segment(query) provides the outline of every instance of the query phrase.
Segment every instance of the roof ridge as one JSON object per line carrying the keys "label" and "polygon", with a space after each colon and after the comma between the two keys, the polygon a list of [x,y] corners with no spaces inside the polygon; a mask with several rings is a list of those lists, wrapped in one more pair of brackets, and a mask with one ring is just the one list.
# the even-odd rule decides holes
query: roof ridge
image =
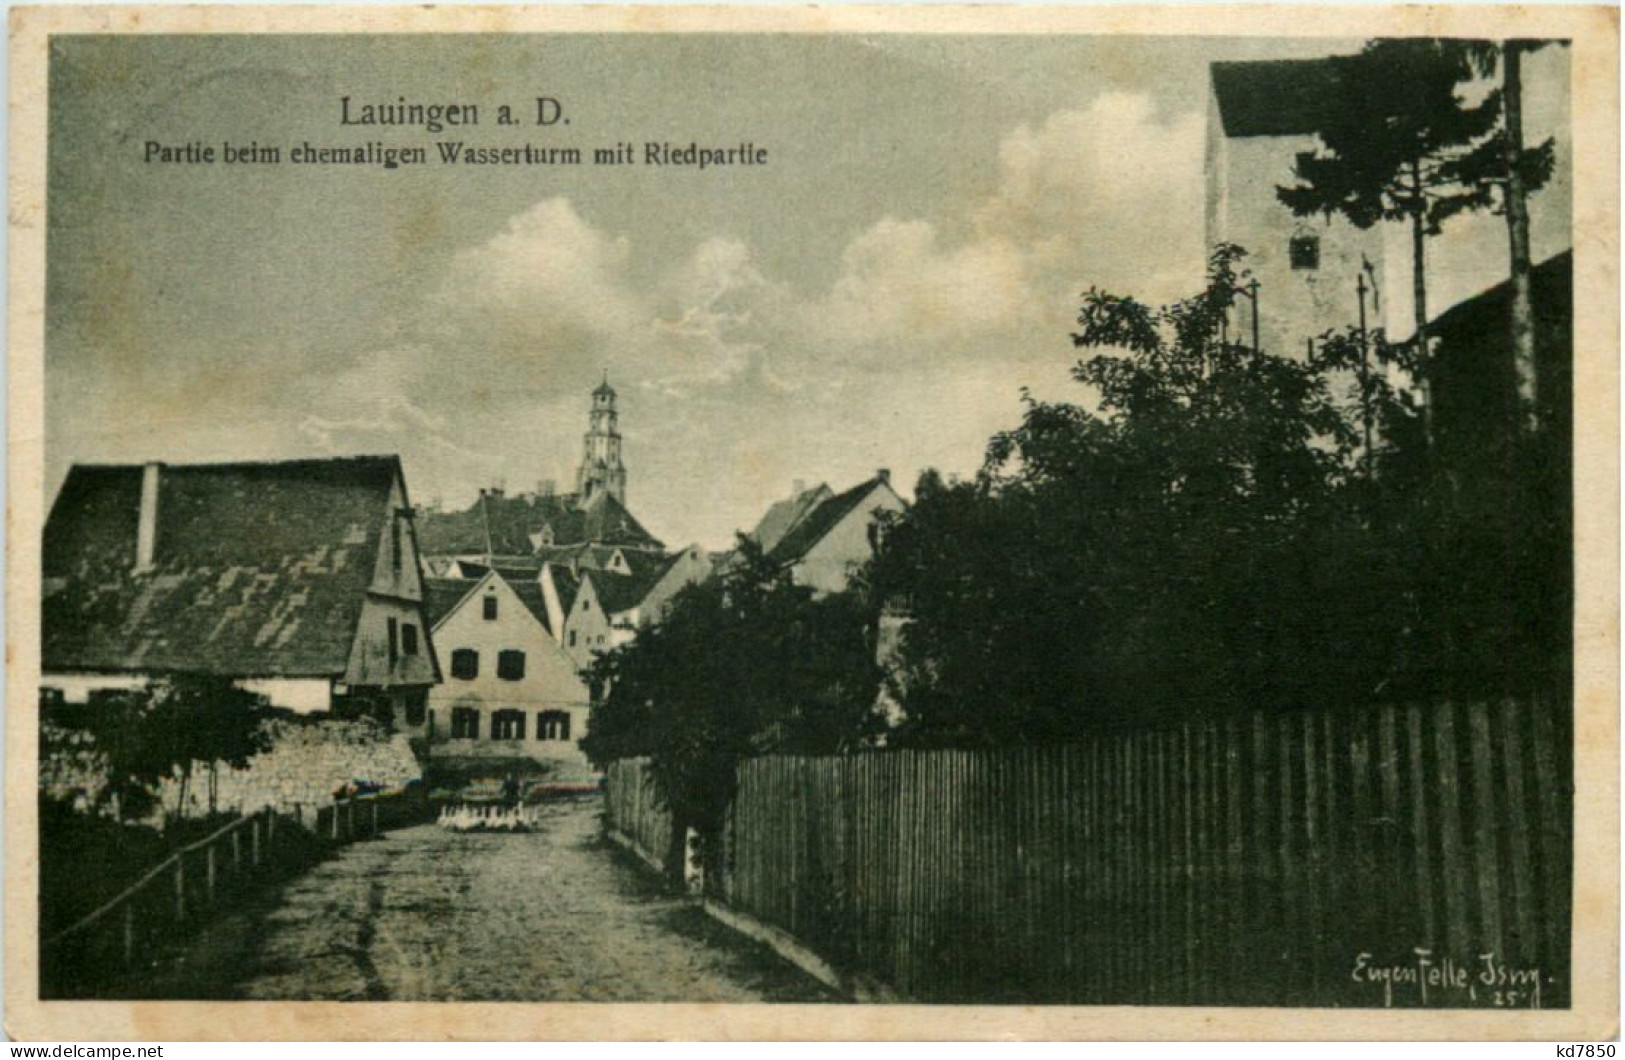
{"label": "roof ridge", "polygon": [[330,464],[376,462],[401,462],[399,453],[370,453],[329,456],[299,457],[256,460],[179,462],[162,460],[118,463],[88,462],[75,462],[69,467],[104,470],[138,470],[152,464],[179,470],[200,469],[288,466],[298,464]]}

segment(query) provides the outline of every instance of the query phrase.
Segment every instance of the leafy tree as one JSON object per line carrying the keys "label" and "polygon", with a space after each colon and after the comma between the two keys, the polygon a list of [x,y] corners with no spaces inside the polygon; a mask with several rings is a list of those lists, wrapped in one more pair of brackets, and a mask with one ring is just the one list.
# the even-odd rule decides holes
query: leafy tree
{"label": "leafy tree", "polygon": [[[1300,156],[1294,169],[1299,184],[1278,188],[1278,196],[1296,215],[1340,214],[1362,229],[1386,220],[1407,222],[1411,231],[1415,333],[1421,384],[1427,389],[1427,329],[1426,238],[1438,234],[1444,221],[1461,212],[1485,207],[1487,193],[1485,166],[1500,156],[1492,137],[1501,107],[1501,93],[1492,91],[1476,103],[1463,98],[1460,87],[1475,73],[1471,52],[1460,42],[1437,39],[1383,39],[1369,42],[1359,54],[1328,58],[1342,91],[1325,111],[1318,131],[1323,150]],[[1424,423],[1431,413],[1424,401]]]}
{"label": "leafy tree", "polygon": [[[1159,310],[1100,290],[1086,293],[1074,342],[1096,352],[1072,373],[1098,395],[1095,407],[1028,399],[1022,423],[994,438],[976,481],[949,485],[932,472],[921,477],[914,507],[891,522],[868,574],[877,594],[904,604],[910,617],[888,682],[905,715],[890,741],[925,747],[1049,743],[1114,726],[1232,711],[1511,694],[1560,670],[1529,614],[1509,604],[1508,588],[1524,570],[1505,565],[1503,519],[1493,518],[1482,491],[1438,491],[1417,408],[1389,382],[1390,367],[1410,367],[1416,347],[1353,331],[1324,337],[1315,363],[1307,364],[1227,341],[1221,324],[1242,279],[1239,248],[1218,247],[1204,292]],[[1365,418],[1373,422],[1374,445],[1363,445]]]}
{"label": "leafy tree", "polygon": [[107,782],[100,796],[102,806],[110,808],[114,817],[120,821],[143,818],[156,804],[158,782],[168,771],[169,763],[158,753],[146,720],[152,708],[152,693],[146,690],[113,693],[99,698],[84,715],[98,752],[105,758]]}
{"label": "leafy tree", "polygon": [[97,746],[107,756],[109,765],[109,795],[118,799],[120,815],[130,816],[151,805],[162,780],[171,776],[179,780],[179,815],[185,816],[191,780],[197,764],[203,764],[210,778],[209,813],[216,812],[217,772],[222,763],[234,768],[245,768],[250,758],[268,748],[269,738],[262,725],[266,715],[259,698],[234,686],[230,678],[176,673],[150,683],[143,691],[112,697],[89,714]]}
{"label": "leafy tree", "polygon": [[671,809],[678,834],[697,828],[708,857],[716,853],[715,839],[733,795],[737,765],[746,756],[772,752],[824,754],[853,748],[880,729],[875,707],[878,685],[869,607],[855,595],[837,594],[815,599],[808,589],[794,585],[785,569],[767,559],[750,539],[740,538],[737,564],[728,574],[684,589],[660,624],[641,632],[636,640],[598,657],[588,676],[600,696],[581,747],[598,764],[628,756],[649,756],[658,792]]}
{"label": "leafy tree", "polygon": [[[1343,572],[1343,540],[1360,526],[1346,486],[1355,472],[1355,434],[1325,370],[1225,340],[1222,324],[1241,281],[1239,247],[1221,246],[1214,253],[1205,291],[1160,310],[1094,289],[1086,295],[1074,342],[1100,353],[1076,365],[1073,375],[1099,395],[1097,409],[1029,400],[1021,426],[993,438],[977,481],[948,487],[931,475],[921,479],[915,508],[888,530],[870,573],[880,593],[906,599],[914,621],[906,628],[895,686],[907,715],[894,740],[924,744],[1052,742],[1106,726],[1277,701],[1297,701],[1344,677],[1350,654],[1323,650],[1338,637],[1316,590]],[[1334,657],[1327,671],[1309,671],[1293,662],[1308,654]]]}

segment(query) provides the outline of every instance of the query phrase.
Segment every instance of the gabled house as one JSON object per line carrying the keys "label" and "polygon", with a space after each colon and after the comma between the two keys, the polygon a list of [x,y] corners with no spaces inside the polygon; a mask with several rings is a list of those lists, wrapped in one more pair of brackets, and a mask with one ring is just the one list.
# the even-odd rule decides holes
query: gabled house
{"label": "gabled house", "polygon": [[891,486],[889,471],[881,468],[875,476],[843,492],[821,498],[803,510],[764,552],[770,560],[789,568],[794,583],[810,587],[818,593],[840,592],[848,586],[852,571],[874,555],[876,521],[882,512],[903,512],[907,505]]}
{"label": "gabled house", "polygon": [[578,745],[587,727],[590,696],[574,659],[557,643],[540,582],[508,579],[501,570],[489,570],[479,579],[430,580],[428,597],[434,634],[445,660],[446,680],[431,692],[425,717],[396,719],[403,730],[427,742],[431,762],[481,763],[579,781],[592,772]]}
{"label": "gabled house", "polygon": [[601,597],[605,584],[619,579],[589,570],[583,570],[578,576],[549,565],[544,570],[544,577],[554,584],[553,597],[558,601],[560,645],[580,669],[584,670],[591,666],[595,655],[608,651],[625,640],[617,640],[612,616]]}
{"label": "gabled house", "polygon": [[659,623],[664,617],[674,599],[682,589],[710,578],[715,566],[710,555],[696,543],[661,560],[649,576],[648,584],[630,615],[630,623],[637,628]]}
{"label": "gabled house", "polygon": [[394,456],[199,465],[74,465],[48,515],[43,540],[42,688],[81,703],[104,691],[138,687],[159,674],[186,673],[226,676],[278,706],[306,713],[384,705],[403,712],[422,710],[440,672],[426,618],[414,520],[399,459]]}

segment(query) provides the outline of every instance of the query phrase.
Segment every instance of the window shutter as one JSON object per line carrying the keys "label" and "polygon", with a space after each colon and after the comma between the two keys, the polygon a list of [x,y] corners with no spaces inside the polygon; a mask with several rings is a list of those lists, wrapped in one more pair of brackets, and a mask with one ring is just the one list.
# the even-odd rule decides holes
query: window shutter
{"label": "window shutter", "polygon": [[498,677],[507,680],[521,680],[525,675],[525,652],[510,649],[501,651],[498,657]]}

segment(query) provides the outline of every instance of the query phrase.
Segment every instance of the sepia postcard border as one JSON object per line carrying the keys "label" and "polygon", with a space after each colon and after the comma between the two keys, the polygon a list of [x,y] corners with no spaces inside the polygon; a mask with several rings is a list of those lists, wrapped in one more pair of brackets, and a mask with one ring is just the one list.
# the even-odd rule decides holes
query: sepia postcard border
{"label": "sepia postcard border", "polygon": [[[1611,7],[1436,7],[544,7],[361,8],[331,7],[34,7],[13,9],[10,19],[9,431],[7,696],[5,779],[5,1031],[18,1040],[401,1039],[1229,1039],[1599,1040],[1618,1035],[1619,839],[1618,679],[1619,12]],[[221,34],[293,32],[343,34],[486,33],[664,33],[1001,34],[1034,33],[1306,37],[1401,35],[1572,38],[1575,271],[1576,720],[1573,1008],[1525,1012],[1121,1007],[867,1006],[491,1003],[40,1002],[37,994],[37,717],[30,705],[38,685],[41,529],[48,499],[43,495],[47,77],[48,38],[54,33]]]}

